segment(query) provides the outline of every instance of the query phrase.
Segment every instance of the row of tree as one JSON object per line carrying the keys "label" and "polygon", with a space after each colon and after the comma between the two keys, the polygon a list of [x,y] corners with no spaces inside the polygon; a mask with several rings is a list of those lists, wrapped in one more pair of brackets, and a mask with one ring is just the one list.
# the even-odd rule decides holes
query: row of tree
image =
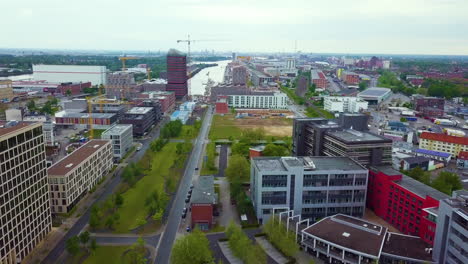
{"label": "row of tree", "polygon": [[58,99],[52,96],[51,95],[48,99],[41,107],[37,106],[35,101],[34,100],[30,100],[26,105],[26,106],[30,112],[38,112],[44,114],[54,115],[59,109],[58,103],[59,103]]}
{"label": "row of tree", "polygon": [[94,230],[100,227],[104,226],[110,229],[114,228],[115,224],[119,224],[120,216],[118,210],[124,204],[124,199],[121,193],[114,194],[108,199],[101,204],[98,205],[96,204],[92,206],[90,216],[89,225],[92,230]]}
{"label": "row of tree", "polygon": [[432,187],[435,189],[447,194],[451,196],[453,191],[462,189],[463,187],[460,177],[455,173],[445,171],[441,171],[435,179],[431,179],[431,176],[429,172],[425,171],[419,167],[414,168],[408,171],[402,171],[407,175],[412,178]]}
{"label": "row of tree", "polygon": [[247,264],[260,264],[267,263],[267,259],[266,254],[263,250],[258,244],[254,244],[247,236],[240,227],[235,224],[231,222],[228,227],[226,231],[226,235],[228,239],[228,243],[229,247],[235,256]]}

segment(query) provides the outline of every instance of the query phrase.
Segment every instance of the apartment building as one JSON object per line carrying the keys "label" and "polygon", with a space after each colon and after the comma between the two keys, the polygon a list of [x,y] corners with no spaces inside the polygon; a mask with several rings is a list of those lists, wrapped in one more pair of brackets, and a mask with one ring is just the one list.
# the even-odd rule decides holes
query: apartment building
{"label": "apartment building", "polygon": [[459,264],[468,263],[468,191],[464,190],[454,192],[452,197],[441,201],[438,210],[437,225],[436,236],[433,251],[433,260],[437,263]]}
{"label": "apartment building", "polygon": [[110,140],[91,140],[58,162],[48,169],[48,179],[50,190],[50,206],[52,213],[68,213],[87,193],[90,190],[110,171],[113,165],[113,155],[112,144]]}
{"label": "apartment building", "polygon": [[113,153],[114,159],[117,161],[121,160],[131,148],[133,145],[133,125],[129,124],[116,124],[111,127],[105,131],[101,134],[101,138],[107,140],[112,140]]}
{"label": "apartment building", "polygon": [[14,95],[13,94],[12,81],[10,80],[0,80],[0,102],[9,102],[12,100]]}
{"label": "apartment building", "polygon": [[432,97],[414,96],[413,99],[414,109],[419,112],[422,113],[423,116],[440,117],[444,115],[445,99],[443,98]]}
{"label": "apartment building", "polygon": [[0,122],[0,263],[5,264],[20,263],[46,235],[51,229],[52,225],[47,178],[45,146],[41,123],[29,123],[12,121],[8,122]]}
{"label": "apartment building", "polygon": [[228,95],[228,105],[234,108],[265,109],[286,109],[288,106],[288,99],[287,95],[281,92],[277,91],[275,92],[253,92],[249,94],[234,94]]}
{"label": "apartment building", "polygon": [[341,78],[346,84],[351,85],[355,85],[359,83],[359,75],[357,73],[345,71],[341,73]]}
{"label": "apartment building", "polygon": [[238,65],[240,66],[236,66],[232,67],[232,83],[235,85],[245,85],[247,82],[248,76],[248,72],[246,67],[242,65]]}
{"label": "apartment building", "polygon": [[149,130],[156,122],[156,118],[157,114],[155,108],[151,107],[133,107],[125,113],[120,122],[122,124],[129,124],[133,125],[133,131],[134,135],[142,136],[149,131]]}
{"label": "apartment building", "polygon": [[341,112],[339,113],[346,112],[355,113],[363,111],[368,109],[368,102],[357,97],[349,97],[327,96],[325,97],[324,98],[324,109],[331,112]]}
{"label": "apartment building", "polygon": [[459,153],[463,151],[468,151],[468,137],[463,137],[453,136],[440,133],[435,133],[423,132],[420,136],[420,148],[423,149],[442,152],[451,154],[453,158],[454,157],[458,157]]}
{"label": "apartment building", "polygon": [[290,208],[295,214],[315,221],[321,218],[339,213],[362,217],[364,213],[367,187],[368,170],[348,157],[253,157],[251,164],[251,198],[258,220],[265,222],[272,214],[274,208]]}
{"label": "apartment building", "polygon": [[106,95],[108,98],[123,99],[130,99],[136,97],[141,91],[141,87],[138,87],[135,81],[134,74],[133,72],[126,72],[116,72],[107,74],[107,83],[105,87],[106,91]]}
{"label": "apartment building", "polygon": [[311,70],[311,80],[312,84],[315,84],[317,89],[323,89],[327,88],[328,84],[328,81],[325,75],[322,71],[318,70]]}

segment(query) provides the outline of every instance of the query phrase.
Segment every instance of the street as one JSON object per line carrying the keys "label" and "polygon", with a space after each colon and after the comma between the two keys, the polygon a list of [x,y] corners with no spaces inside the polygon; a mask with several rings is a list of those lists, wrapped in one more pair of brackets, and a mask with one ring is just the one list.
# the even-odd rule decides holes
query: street
{"label": "street", "polygon": [[[69,238],[79,234],[88,223],[90,214],[90,208],[93,206],[89,206],[89,207],[86,211],[74,225],[70,229],[64,237],[59,241],[55,247],[47,256],[42,262],[48,264],[53,264],[62,255],[65,250],[65,246],[66,242]],[[135,152],[133,156],[129,157],[127,163],[136,162],[141,159],[144,154],[149,147],[151,141],[159,137],[160,129],[166,122],[167,124],[167,119],[163,119],[159,124],[150,134],[150,138],[140,141],[143,145],[141,150]],[[116,175],[111,180],[105,187],[105,190],[93,204],[103,201],[114,192],[116,188],[120,183],[122,181],[121,176],[123,169],[115,172]]]}
{"label": "street", "polygon": [[212,120],[212,107],[209,105],[199,134],[196,140],[191,154],[188,160],[187,166],[181,181],[172,207],[170,210],[165,229],[162,234],[157,248],[156,257],[154,263],[162,264],[163,263],[169,263],[172,248],[176,235],[178,229],[181,222],[181,217],[182,209],[186,207],[185,198],[188,192],[190,184],[192,183],[192,179],[195,169],[198,165],[202,156],[203,145],[208,135],[209,127]]}

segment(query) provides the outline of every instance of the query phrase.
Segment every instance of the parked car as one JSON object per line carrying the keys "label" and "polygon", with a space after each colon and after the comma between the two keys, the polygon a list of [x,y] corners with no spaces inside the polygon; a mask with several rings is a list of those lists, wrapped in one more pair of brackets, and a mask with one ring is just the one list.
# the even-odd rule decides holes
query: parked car
{"label": "parked car", "polygon": [[186,214],[188,213],[184,212],[186,213],[182,213],[182,218],[185,219],[186,218]]}
{"label": "parked car", "polygon": [[190,189],[188,193],[191,195],[193,190],[194,189]]}
{"label": "parked car", "polygon": [[192,183],[190,186],[190,189],[193,189],[194,187],[194,185]]}
{"label": "parked car", "polygon": [[187,197],[186,196],[185,203],[187,203],[191,200],[189,199],[191,198]]}
{"label": "parked car", "polygon": [[183,213],[187,213],[187,208],[183,208]]}

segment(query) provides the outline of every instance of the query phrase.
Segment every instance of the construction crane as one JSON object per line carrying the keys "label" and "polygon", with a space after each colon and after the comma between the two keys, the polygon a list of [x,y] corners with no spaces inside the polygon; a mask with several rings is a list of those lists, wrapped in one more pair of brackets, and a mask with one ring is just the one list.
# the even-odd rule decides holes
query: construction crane
{"label": "construction crane", "polygon": [[147,77],[149,82],[151,79],[151,73],[152,71],[150,67],[148,67],[146,68],[147,72]]}
{"label": "construction crane", "polygon": [[119,60],[123,61],[122,62],[122,71],[125,71],[126,69],[125,61],[126,62],[128,60],[139,59],[138,57],[126,56],[125,55],[120,57],[119,56]]}
{"label": "construction crane", "polygon": [[89,134],[89,138],[90,140],[94,138],[93,120],[92,117],[92,106],[91,97],[87,97],[86,99],[88,104],[88,116]]}
{"label": "construction crane", "polygon": [[191,48],[190,47],[191,43],[196,41],[197,40],[192,40],[190,39],[190,35],[188,35],[187,39],[179,40],[177,40],[177,44],[178,43],[184,42],[187,43],[188,47],[187,60],[187,64],[189,64],[190,58],[190,52]]}

